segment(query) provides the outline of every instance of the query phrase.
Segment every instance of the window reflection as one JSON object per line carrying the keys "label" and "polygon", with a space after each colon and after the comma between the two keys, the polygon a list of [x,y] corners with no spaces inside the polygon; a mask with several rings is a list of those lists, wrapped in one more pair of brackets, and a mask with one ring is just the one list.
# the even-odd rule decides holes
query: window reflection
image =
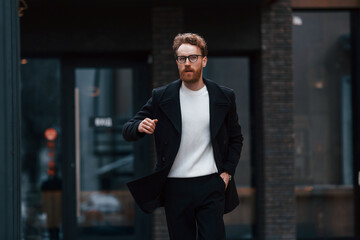
{"label": "window reflection", "polygon": [[255,220],[255,191],[251,184],[250,143],[250,102],[249,93],[250,95],[249,79],[250,75],[249,70],[249,59],[244,57],[209,57],[207,66],[204,70],[204,76],[222,85],[230,88],[234,90],[236,95],[237,112],[239,116],[239,121],[241,125],[244,139],[242,153],[235,175],[235,179],[238,189],[237,188],[240,201],[240,205],[232,212],[224,216],[227,238],[236,240],[239,239],[253,239],[252,231]]}
{"label": "window reflection", "polygon": [[295,163],[297,189],[296,187],[297,205],[297,234],[300,239],[320,237],[350,237],[354,235],[354,226],[353,171],[352,121],[350,59],[350,14],[346,12],[294,12],[294,18],[299,24],[294,24],[293,31],[294,85]]}
{"label": "window reflection", "polygon": [[31,58],[22,61],[21,72],[21,105],[22,125],[21,134],[22,138],[21,143],[21,160],[22,164],[21,177],[21,208],[22,230],[22,239],[49,239],[53,240],[62,239],[62,230],[61,226],[62,220],[62,189],[61,156],[60,99],[60,61],[57,59],[35,59]]}
{"label": "window reflection", "polygon": [[121,133],[122,125],[132,116],[133,100],[133,69],[89,68],[77,68],[75,72],[77,101],[77,108],[79,119],[79,125],[75,127],[79,130],[79,141],[78,146],[79,156],[78,177],[79,181],[78,192],[78,223],[80,236],[109,235],[113,236],[134,234],[134,202],[125,185],[134,175],[134,164],[133,143],[125,142]]}

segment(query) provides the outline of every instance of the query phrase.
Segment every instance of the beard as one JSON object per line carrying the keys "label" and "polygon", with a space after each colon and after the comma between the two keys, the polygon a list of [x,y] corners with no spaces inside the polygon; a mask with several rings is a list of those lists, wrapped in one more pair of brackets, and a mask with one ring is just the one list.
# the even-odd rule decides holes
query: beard
{"label": "beard", "polygon": [[180,77],[182,81],[189,83],[195,83],[199,81],[201,77],[202,72],[202,68],[200,68],[197,70],[196,70],[192,68],[187,68],[183,70],[180,73]]}

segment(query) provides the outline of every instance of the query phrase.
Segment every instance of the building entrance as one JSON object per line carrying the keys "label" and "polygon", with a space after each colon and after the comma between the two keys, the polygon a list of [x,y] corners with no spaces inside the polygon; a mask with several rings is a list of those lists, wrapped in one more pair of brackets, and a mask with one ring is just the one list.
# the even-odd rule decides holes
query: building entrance
{"label": "building entrance", "polygon": [[64,239],[95,239],[99,240],[132,239],[148,239],[149,227],[147,216],[139,213],[134,201],[126,186],[126,182],[150,171],[149,147],[148,138],[136,143],[125,142],[121,133],[123,124],[131,117],[136,109],[148,99],[149,86],[147,86],[147,64],[134,62],[124,64],[120,62],[86,61],[67,61],[63,67],[64,76],[69,81],[63,85],[64,96],[72,96],[63,101],[67,103],[63,107],[64,127],[67,131],[66,138],[67,142],[64,146],[64,152],[68,161],[64,162],[63,172],[68,184],[64,184],[63,191],[70,194],[64,194],[64,206],[67,210],[64,214]]}

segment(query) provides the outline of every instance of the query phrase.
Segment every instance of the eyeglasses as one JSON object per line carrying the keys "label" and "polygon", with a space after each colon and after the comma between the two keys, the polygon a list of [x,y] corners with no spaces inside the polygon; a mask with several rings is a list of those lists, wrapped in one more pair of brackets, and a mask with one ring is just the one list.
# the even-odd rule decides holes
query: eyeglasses
{"label": "eyeglasses", "polygon": [[189,59],[190,62],[193,63],[197,62],[199,56],[203,56],[201,55],[191,55],[187,56],[177,56],[176,59],[178,62],[182,64],[186,62],[186,59]]}

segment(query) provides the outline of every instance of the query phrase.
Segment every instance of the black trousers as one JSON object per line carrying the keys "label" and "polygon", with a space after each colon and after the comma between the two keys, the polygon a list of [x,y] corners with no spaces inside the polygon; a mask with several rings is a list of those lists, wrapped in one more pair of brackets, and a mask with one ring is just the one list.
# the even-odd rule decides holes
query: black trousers
{"label": "black trousers", "polygon": [[168,178],[165,191],[165,210],[170,239],[173,240],[225,240],[225,231],[223,219],[224,209],[225,183],[217,173],[205,176],[190,178]]}

